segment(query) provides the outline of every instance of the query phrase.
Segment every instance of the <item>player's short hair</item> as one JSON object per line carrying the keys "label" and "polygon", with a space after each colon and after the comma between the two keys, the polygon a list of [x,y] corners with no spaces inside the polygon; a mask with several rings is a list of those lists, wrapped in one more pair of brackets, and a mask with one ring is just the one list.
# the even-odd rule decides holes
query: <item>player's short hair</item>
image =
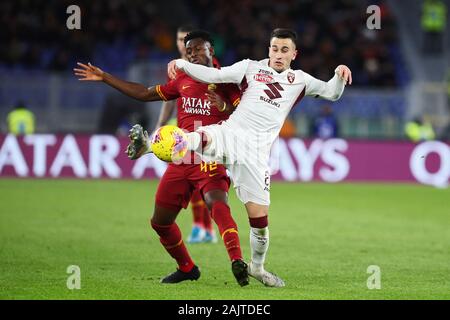
{"label": "player's short hair", "polygon": [[297,34],[294,30],[290,29],[282,28],[277,28],[273,30],[270,37],[270,40],[275,37],[277,38],[284,39],[291,39],[295,46],[297,46]]}
{"label": "player's short hair", "polygon": [[188,41],[192,40],[193,39],[198,39],[198,38],[210,43],[212,47],[213,45],[214,47],[214,42],[210,33],[206,31],[202,30],[195,30],[190,32],[185,36],[184,40],[184,44],[186,45]]}
{"label": "player's short hair", "polygon": [[191,25],[182,25],[177,28],[177,32],[188,33],[189,33],[196,29]]}

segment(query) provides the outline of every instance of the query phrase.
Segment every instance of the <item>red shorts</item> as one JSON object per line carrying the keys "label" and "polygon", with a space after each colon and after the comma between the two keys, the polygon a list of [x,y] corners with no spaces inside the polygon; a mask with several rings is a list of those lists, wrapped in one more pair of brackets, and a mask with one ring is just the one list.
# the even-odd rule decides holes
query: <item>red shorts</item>
{"label": "red shorts", "polygon": [[227,174],[224,166],[219,164],[202,162],[199,164],[181,164],[177,165],[172,163],[169,164],[163,176],[160,181],[156,194],[156,199],[155,201],[157,205],[174,211],[178,211],[182,208],[187,208],[194,189],[198,188],[203,195],[212,190],[222,190],[228,192],[230,185],[230,179]]}

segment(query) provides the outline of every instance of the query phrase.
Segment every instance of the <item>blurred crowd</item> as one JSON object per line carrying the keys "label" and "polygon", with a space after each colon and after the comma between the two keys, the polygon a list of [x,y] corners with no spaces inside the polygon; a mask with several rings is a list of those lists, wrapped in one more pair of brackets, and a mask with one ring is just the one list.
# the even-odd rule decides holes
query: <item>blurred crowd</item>
{"label": "blurred crowd", "polygon": [[[398,86],[396,74],[396,55],[398,51],[395,22],[389,10],[382,1],[344,0],[322,1],[305,0],[301,1],[285,0],[275,2],[268,0],[248,1],[217,0],[213,2],[205,0],[195,0],[191,2],[200,16],[199,22],[207,29],[214,30],[221,36],[227,50],[224,54],[226,59],[235,61],[248,57],[259,59],[267,56],[268,36],[274,26],[283,26],[297,30],[299,37],[298,43],[300,55],[296,66],[321,79],[329,79],[332,71],[339,64],[347,64],[353,71],[355,85]],[[369,30],[366,26],[366,21],[369,16],[365,9],[372,4],[378,4],[381,9],[381,30]]]}
{"label": "blurred crowd", "polygon": [[[0,2],[0,15],[3,26],[0,30],[0,68],[39,69],[61,71],[70,70],[77,60],[90,61],[110,70],[125,70],[131,62],[138,60],[160,60],[165,62],[178,54],[175,45],[175,30],[179,24],[191,24],[214,33],[217,56],[224,66],[244,58],[261,59],[267,57],[268,37],[273,27],[286,27],[296,29],[299,35],[298,48],[301,52],[295,66],[321,79],[329,79],[334,68],[339,64],[348,64],[352,70],[354,85],[359,86],[373,85],[381,87],[390,87],[400,85],[402,62],[399,52],[395,22],[383,1],[346,0],[280,0],[275,2],[270,0],[209,0],[173,1],[170,6],[161,1],[131,0],[97,0],[93,1],[53,0],[48,1],[22,0],[6,0]],[[72,4],[80,5],[82,14],[81,30],[70,31],[65,27],[67,17],[66,8]],[[365,26],[368,15],[365,10],[369,4],[378,4],[381,9],[381,30],[370,30]]]}
{"label": "blurred crowd", "polygon": [[[150,58],[152,53],[158,56],[168,56],[176,51],[173,41],[175,24],[171,26],[168,22],[160,13],[164,1],[135,0],[131,1],[117,0],[97,0],[93,1],[53,0],[46,1],[38,0],[7,0],[0,2],[0,14],[2,25],[0,32],[0,40],[2,44],[0,51],[0,63],[4,67],[31,68],[61,71],[71,69],[76,61],[99,61],[103,60],[115,70],[124,70],[132,60]],[[73,4],[79,5],[81,12],[81,30],[68,30],[65,23],[69,16],[65,9]]]}

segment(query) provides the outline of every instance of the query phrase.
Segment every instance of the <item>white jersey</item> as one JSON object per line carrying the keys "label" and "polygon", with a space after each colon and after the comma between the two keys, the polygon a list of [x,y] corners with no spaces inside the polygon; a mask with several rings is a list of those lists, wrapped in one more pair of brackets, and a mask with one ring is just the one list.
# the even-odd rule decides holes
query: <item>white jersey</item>
{"label": "white jersey", "polygon": [[235,83],[240,84],[243,93],[238,107],[227,121],[231,125],[235,124],[246,129],[246,131],[254,135],[269,134],[269,146],[276,139],[286,118],[292,107],[296,104],[305,96],[317,96],[334,101],[340,98],[343,92],[345,84],[336,74],[330,81],[326,82],[319,80],[300,70],[287,69],[280,74],[268,65],[269,60],[255,61],[247,59],[236,63],[231,66],[218,69],[213,69],[179,59],[175,64],[191,77],[203,82],[212,83]]}

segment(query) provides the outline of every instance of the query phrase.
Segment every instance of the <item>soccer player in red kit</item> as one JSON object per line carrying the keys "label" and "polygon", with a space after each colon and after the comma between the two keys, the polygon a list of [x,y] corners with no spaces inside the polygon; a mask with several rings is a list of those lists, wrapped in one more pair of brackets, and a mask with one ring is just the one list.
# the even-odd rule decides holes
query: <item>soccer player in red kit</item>
{"label": "soccer player in red kit", "polygon": [[[200,271],[191,258],[183,242],[181,232],[175,221],[180,210],[187,207],[193,190],[198,186],[218,228],[232,264],[232,272],[240,286],[248,285],[248,275],[247,264],[243,261],[239,238],[236,224],[232,217],[227,201],[230,180],[223,165],[195,161],[195,153],[189,153],[190,163],[184,162],[178,165],[170,163],[160,182],[156,195],[155,207],[151,222],[151,226],[159,235],[161,243],[178,264],[178,269],[161,280],[162,283],[176,283],[187,280],[197,280],[200,276]],[[182,73],[174,80],[164,85],[152,86],[148,88],[140,84],[125,81],[113,76],[90,64],[77,63],[81,67],[74,69],[76,75],[83,81],[102,81],[129,96],[142,101],[170,100],[179,98],[178,113],[178,125],[183,129],[192,133],[198,125],[214,124],[226,119],[240,100],[240,92],[237,86],[226,84],[218,85],[201,83]],[[190,62],[212,67],[212,58],[214,54],[213,42],[209,33],[202,31],[194,31],[185,36],[185,41],[187,56]],[[148,151],[148,147],[139,143],[147,139],[134,139],[131,134],[132,141],[127,150],[130,158],[135,159]],[[137,132],[138,138],[143,138],[144,134],[141,127]]]}
{"label": "soccer player in red kit", "polygon": [[[217,240],[212,222],[211,215],[202,197],[200,190],[197,188],[192,192],[192,196],[190,202],[191,208],[193,215],[193,221],[192,230],[187,240],[188,243],[197,243],[206,242],[215,243]],[[155,128],[158,128],[168,123],[177,107],[177,100],[170,100],[168,101],[163,101],[159,116]],[[185,60],[188,60],[186,53],[186,49],[184,39],[187,34],[195,30],[192,26],[187,25],[178,27],[176,35],[176,45],[181,58]],[[213,59],[213,63],[214,67],[219,66],[214,56]]]}

